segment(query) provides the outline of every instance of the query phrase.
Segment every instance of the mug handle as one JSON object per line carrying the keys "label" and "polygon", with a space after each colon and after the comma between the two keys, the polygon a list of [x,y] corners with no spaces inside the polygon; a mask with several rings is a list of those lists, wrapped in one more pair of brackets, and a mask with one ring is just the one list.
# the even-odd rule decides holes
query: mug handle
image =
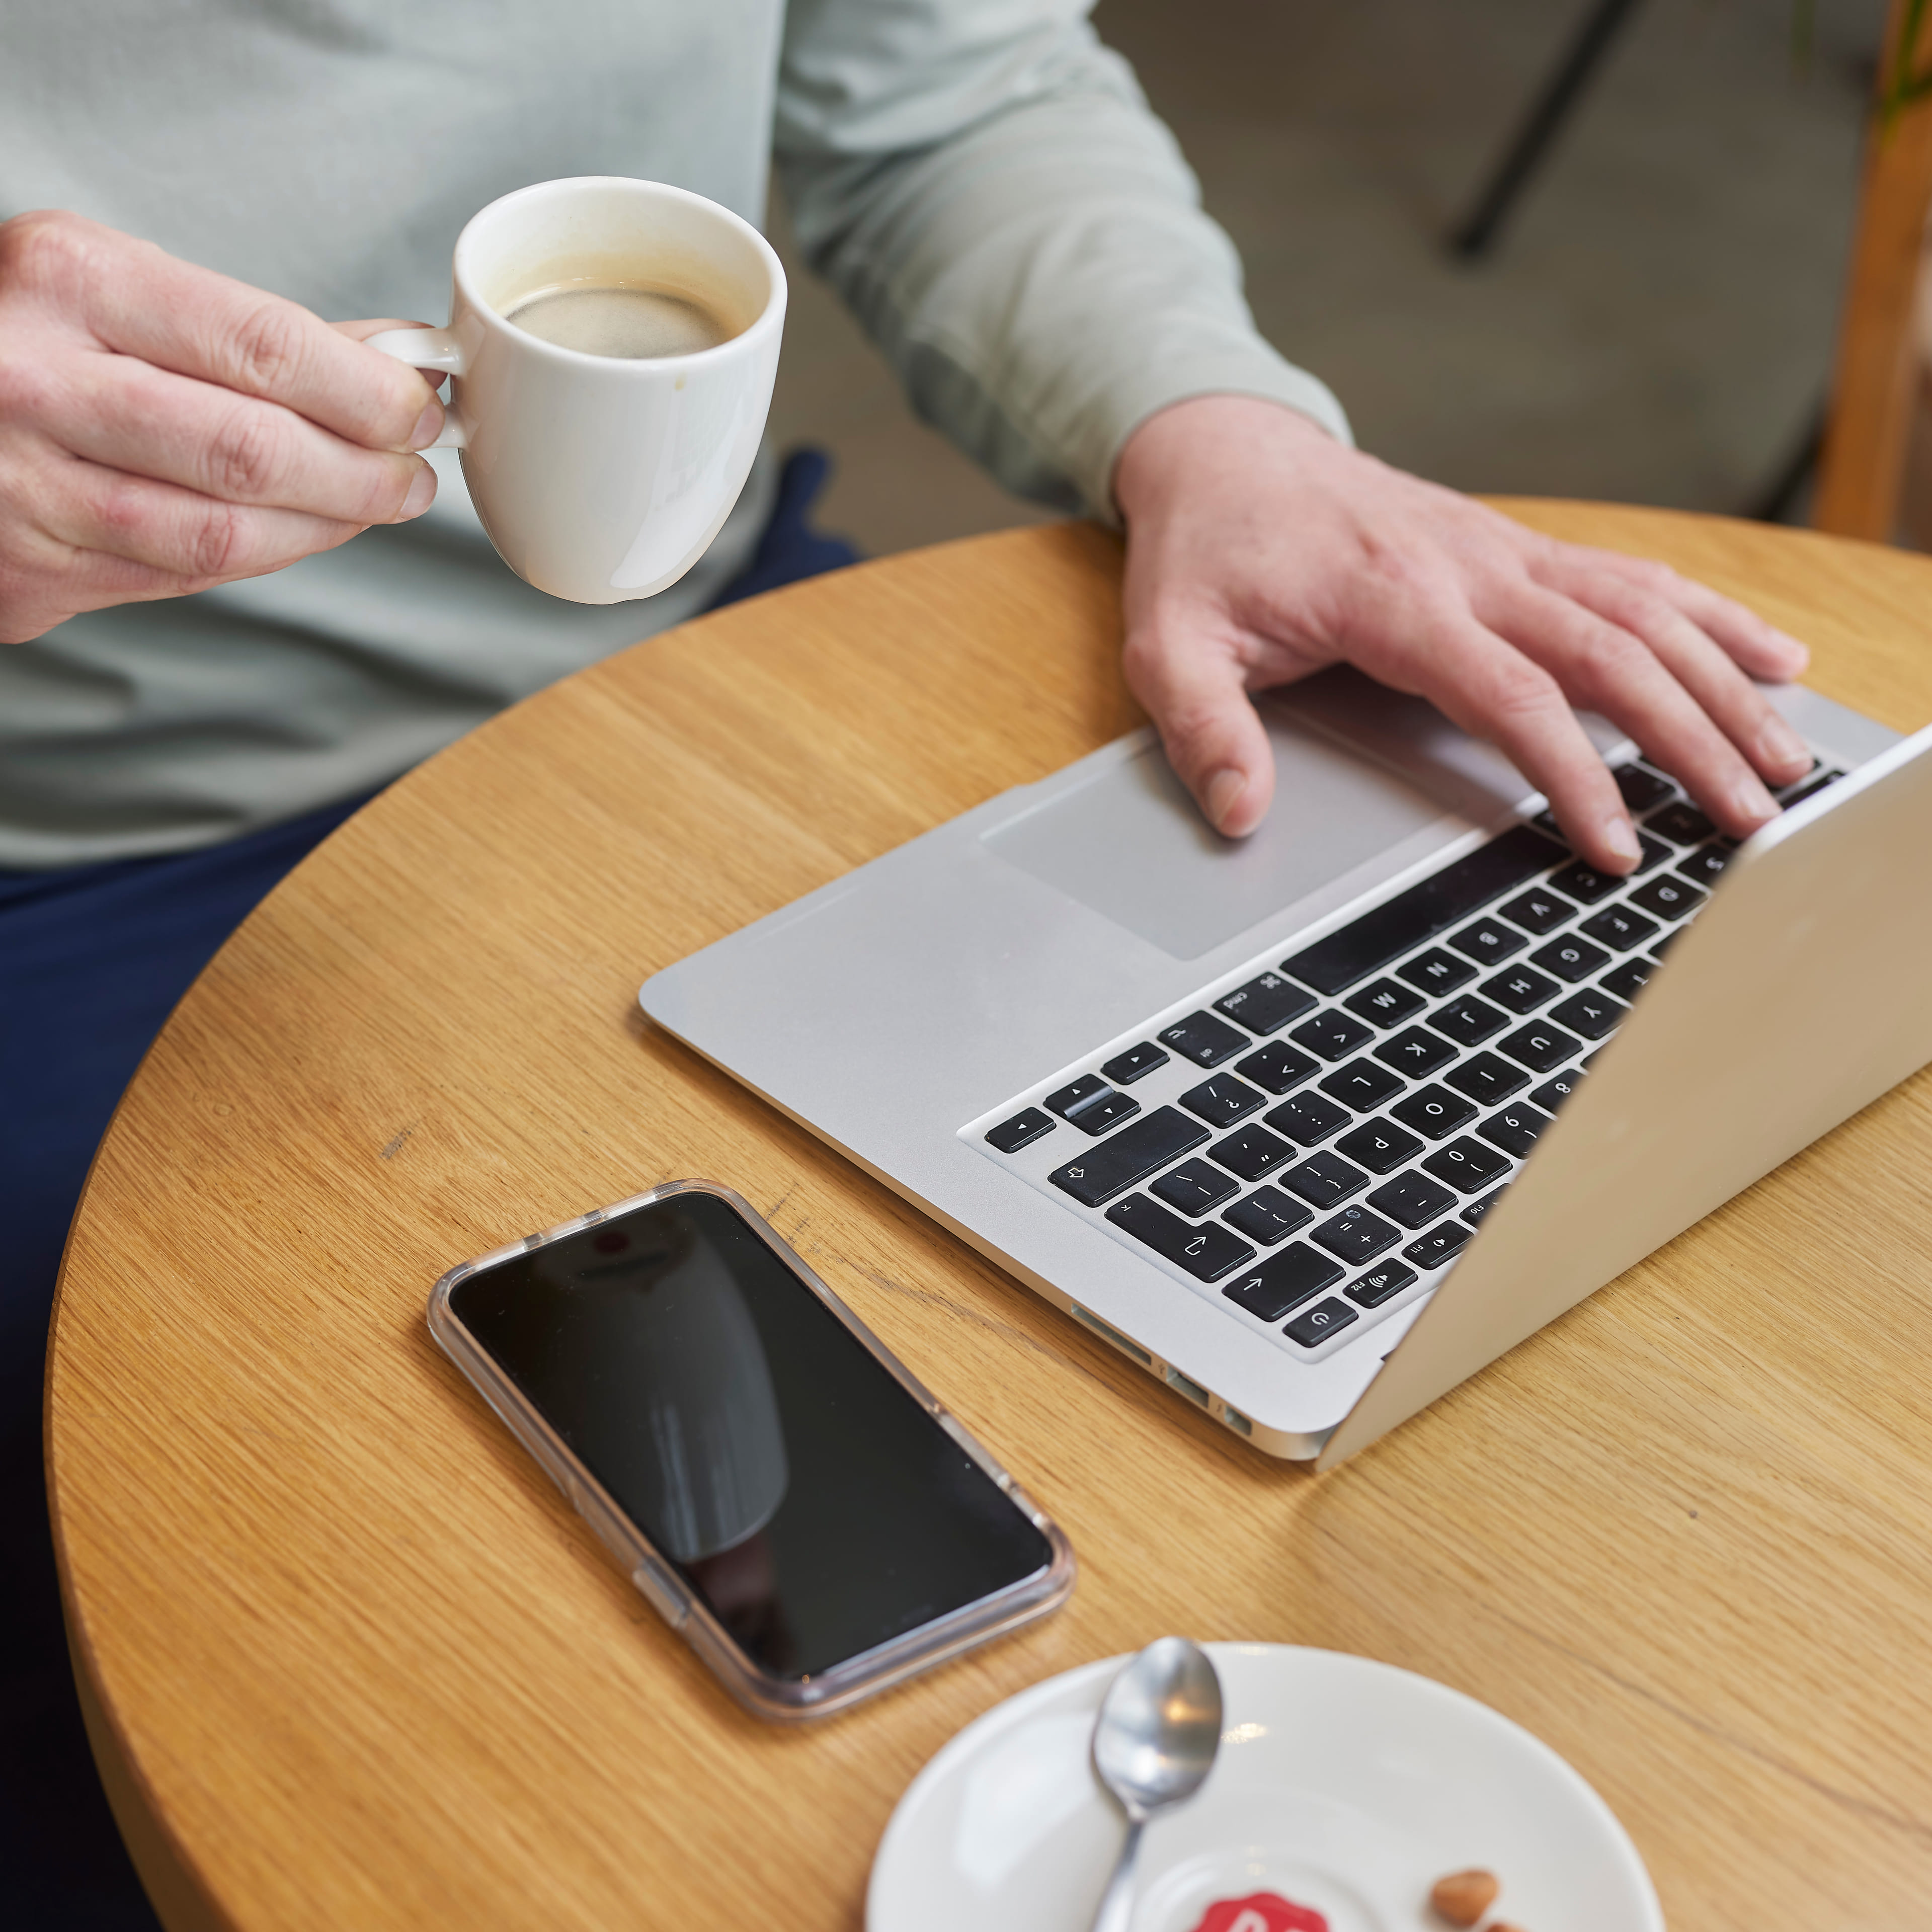
{"label": "mug handle", "polygon": [[[364,345],[420,369],[460,377],[466,372],[467,358],[454,332],[448,328],[388,329],[364,339]],[[466,437],[452,404],[447,411],[442,429],[428,448],[464,448]]]}

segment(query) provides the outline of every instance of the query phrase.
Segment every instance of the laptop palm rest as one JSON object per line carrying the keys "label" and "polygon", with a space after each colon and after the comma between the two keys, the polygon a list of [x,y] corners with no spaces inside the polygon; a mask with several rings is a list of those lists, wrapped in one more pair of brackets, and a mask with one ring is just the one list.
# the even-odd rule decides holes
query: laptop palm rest
{"label": "laptop palm rest", "polygon": [[1441,820],[1442,807],[1411,785],[1273,712],[1268,718],[1278,778],[1269,816],[1249,838],[1222,838],[1198,813],[1156,741],[1144,742],[1134,754],[982,836],[998,856],[1180,960],[1195,960]]}
{"label": "laptop palm rest", "polygon": [[[1151,734],[1139,740],[1126,758],[1100,763],[1085,776],[982,834],[982,843],[1004,860],[1183,962],[1196,959],[1434,828],[1445,844],[1462,827],[1504,824],[1534,790],[1498,752],[1459,730],[1425,700],[1391,692],[1348,667],[1337,667],[1257,703],[1274,756],[1276,785],[1268,817],[1246,838],[1225,839],[1205,823]],[[1605,753],[1629,749],[1618,731],[1600,718],[1586,718],[1584,728]]]}

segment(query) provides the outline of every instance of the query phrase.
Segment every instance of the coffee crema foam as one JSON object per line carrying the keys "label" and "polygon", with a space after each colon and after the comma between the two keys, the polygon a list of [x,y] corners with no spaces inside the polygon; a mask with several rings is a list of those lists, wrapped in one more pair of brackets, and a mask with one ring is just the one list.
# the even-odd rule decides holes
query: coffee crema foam
{"label": "coffee crema foam", "polygon": [[572,351],[618,359],[644,359],[683,356],[718,346],[740,332],[716,310],[684,293],[641,285],[572,283],[536,290],[507,312],[506,320],[538,339]]}

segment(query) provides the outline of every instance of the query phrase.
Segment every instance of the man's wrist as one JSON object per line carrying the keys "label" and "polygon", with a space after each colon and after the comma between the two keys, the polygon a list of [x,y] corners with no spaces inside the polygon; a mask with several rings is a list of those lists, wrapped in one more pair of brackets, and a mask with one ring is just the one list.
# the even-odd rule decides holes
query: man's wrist
{"label": "man's wrist", "polygon": [[1216,393],[1184,398],[1144,418],[1129,435],[1116,460],[1112,477],[1112,499],[1123,522],[1131,526],[1136,516],[1154,514],[1197,472],[1222,472],[1265,451],[1278,461],[1284,448],[1305,440],[1312,454],[1343,447],[1324,425],[1292,405],[1269,398],[1237,393]]}

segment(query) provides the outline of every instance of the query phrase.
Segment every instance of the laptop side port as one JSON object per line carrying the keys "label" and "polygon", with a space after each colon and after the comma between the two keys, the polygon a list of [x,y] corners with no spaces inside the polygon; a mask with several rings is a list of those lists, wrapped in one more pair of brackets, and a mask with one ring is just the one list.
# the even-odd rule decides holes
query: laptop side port
{"label": "laptop side port", "polygon": [[1143,1348],[1078,1304],[1070,1301],[1067,1305],[1073,1316],[1147,1368],[1152,1369],[1154,1364],[1151,1355]]}
{"label": "laptop side port", "polygon": [[1223,1402],[1220,1408],[1220,1418],[1228,1426],[1242,1436],[1252,1438],[1253,1431],[1252,1421],[1244,1414]]}
{"label": "laptop side port", "polygon": [[1167,1383],[1198,1406],[1206,1408],[1210,1406],[1210,1398],[1207,1390],[1170,1365],[1166,1370],[1165,1379]]}

